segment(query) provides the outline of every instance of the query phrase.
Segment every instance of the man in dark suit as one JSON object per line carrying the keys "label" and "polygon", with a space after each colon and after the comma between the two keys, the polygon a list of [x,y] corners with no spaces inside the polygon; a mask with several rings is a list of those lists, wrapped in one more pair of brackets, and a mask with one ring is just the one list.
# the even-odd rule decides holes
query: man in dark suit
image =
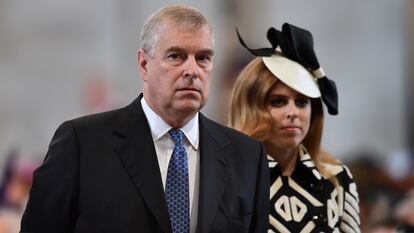
{"label": "man in dark suit", "polygon": [[44,233],[139,233],[163,232],[167,233],[266,232],[268,222],[269,174],[263,145],[244,135],[210,120],[199,112],[206,102],[208,97],[213,63],[213,32],[203,15],[192,7],[181,5],[173,5],[161,9],[151,15],[144,26],[141,37],[141,48],[138,52],[139,71],[144,82],[144,92],[133,102],[124,108],[104,113],[84,117],[63,123],[56,131],[43,164],[34,174],[34,180],[28,204],[22,219],[21,232]]}

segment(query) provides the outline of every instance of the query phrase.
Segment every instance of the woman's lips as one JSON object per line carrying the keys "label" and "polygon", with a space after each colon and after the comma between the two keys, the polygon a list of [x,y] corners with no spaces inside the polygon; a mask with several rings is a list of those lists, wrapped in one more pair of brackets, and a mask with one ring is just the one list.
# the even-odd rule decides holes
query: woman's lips
{"label": "woman's lips", "polygon": [[286,126],[281,128],[283,129],[281,130],[284,130],[288,132],[295,133],[300,131],[302,129],[298,126]]}

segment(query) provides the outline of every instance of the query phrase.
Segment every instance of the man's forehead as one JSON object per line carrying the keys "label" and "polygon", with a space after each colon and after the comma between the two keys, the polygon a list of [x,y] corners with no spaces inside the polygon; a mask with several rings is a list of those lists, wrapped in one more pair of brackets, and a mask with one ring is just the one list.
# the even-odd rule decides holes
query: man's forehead
{"label": "man's forehead", "polygon": [[186,21],[180,22],[178,22],[174,20],[166,18],[165,20],[164,18],[160,24],[158,24],[158,31],[160,31],[164,29],[172,29],[180,31],[193,31],[191,32],[200,31],[205,31],[212,35],[213,33],[211,26],[207,23]]}
{"label": "man's forehead", "polygon": [[214,51],[214,41],[210,32],[207,28],[194,28],[178,27],[174,28],[170,27],[167,27],[159,31],[156,46],[164,50],[186,50],[191,48],[208,52],[213,53]]}

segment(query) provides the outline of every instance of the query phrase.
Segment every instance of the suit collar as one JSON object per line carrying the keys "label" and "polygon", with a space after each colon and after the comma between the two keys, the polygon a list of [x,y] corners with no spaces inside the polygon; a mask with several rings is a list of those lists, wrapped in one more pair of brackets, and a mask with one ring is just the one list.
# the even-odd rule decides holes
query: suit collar
{"label": "suit collar", "polygon": [[119,124],[113,132],[121,140],[115,150],[116,153],[122,162],[124,167],[138,191],[164,232],[170,233],[172,232],[162,183],[161,176],[154,146],[148,123],[142,110],[140,101],[142,94],[132,103],[124,108],[123,115]]}
{"label": "suit collar", "polygon": [[231,158],[226,155],[229,153],[225,153],[226,148],[230,145],[230,141],[228,139],[222,132],[215,123],[200,114],[200,181],[199,185],[200,189],[198,209],[199,210],[198,217],[198,222],[196,230],[197,233],[208,233],[214,217],[218,209],[226,184],[229,180],[227,169],[232,163]]}

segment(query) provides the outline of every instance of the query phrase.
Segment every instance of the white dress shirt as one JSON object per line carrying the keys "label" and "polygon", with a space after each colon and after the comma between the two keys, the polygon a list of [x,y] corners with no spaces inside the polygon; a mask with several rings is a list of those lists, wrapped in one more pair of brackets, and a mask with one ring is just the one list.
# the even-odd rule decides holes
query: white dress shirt
{"label": "white dress shirt", "polygon": [[[188,154],[189,195],[190,215],[190,233],[195,233],[197,222],[198,207],[199,187],[199,123],[198,112],[185,126],[179,129],[185,134],[184,145]],[[148,121],[154,143],[163,184],[164,189],[165,191],[166,180],[169,162],[173,152],[175,144],[168,132],[172,127],[166,123],[163,119],[152,110],[147,103],[144,96],[141,100],[141,105]]]}

